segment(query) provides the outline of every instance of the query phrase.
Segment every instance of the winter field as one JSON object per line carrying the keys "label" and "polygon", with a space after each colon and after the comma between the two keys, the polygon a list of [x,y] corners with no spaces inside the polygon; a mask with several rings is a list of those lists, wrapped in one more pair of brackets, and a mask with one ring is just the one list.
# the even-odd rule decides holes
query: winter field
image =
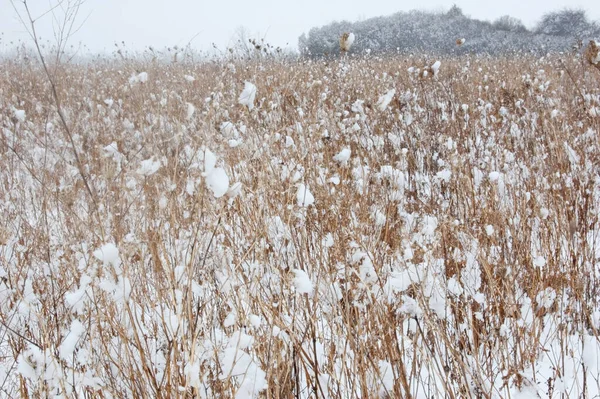
{"label": "winter field", "polygon": [[59,115],[48,78],[35,60],[3,59],[0,70],[0,397],[210,398],[600,398],[600,70],[587,65],[579,55],[567,54],[545,58],[494,58],[467,56],[439,60],[423,56],[386,58],[350,56],[333,60],[277,60],[163,63],[102,59],[86,65],[50,66],[64,123]]}

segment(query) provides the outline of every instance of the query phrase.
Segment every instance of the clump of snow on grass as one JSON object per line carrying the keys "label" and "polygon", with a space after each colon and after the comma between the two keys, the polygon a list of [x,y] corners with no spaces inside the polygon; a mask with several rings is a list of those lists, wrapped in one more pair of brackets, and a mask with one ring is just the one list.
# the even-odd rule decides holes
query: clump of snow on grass
{"label": "clump of snow on grass", "polygon": [[255,85],[251,83],[246,81],[244,89],[240,95],[238,99],[239,104],[247,106],[250,111],[254,108],[254,103],[256,95],[257,89]]}
{"label": "clump of snow on grass", "polygon": [[536,267],[540,268],[545,266],[546,264],[546,260],[544,257],[540,256],[536,256],[533,260],[533,265]]}
{"label": "clump of snow on grass", "polygon": [[235,148],[239,146],[242,142],[241,140],[231,139],[229,140],[228,141],[228,146],[231,148]]}
{"label": "clump of snow on grass", "polygon": [[215,198],[219,198],[225,195],[229,189],[229,178],[224,169],[220,167],[216,167],[217,157],[213,152],[206,148],[202,153],[204,170],[202,174],[205,178],[206,185],[214,194]]}
{"label": "clump of snow on grass", "polygon": [[402,298],[403,302],[401,306],[399,307],[397,312],[402,314],[406,314],[412,317],[416,317],[420,316],[423,312],[417,301],[409,296],[403,294]]}
{"label": "clump of snow on grass", "polygon": [[373,218],[376,226],[383,226],[386,224],[387,218],[385,214],[379,210],[376,210],[373,215]]}
{"label": "clump of snow on grass", "polygon": [[292,137],[288,136],[286,136],[285,143],[285,147],[288,148],[292,147],[296,144],[295,143]]}
{"label": "clump of snow on grass", "polygon": [[95,257],[99,260],[105,264],[110,264],[116,267],[120,262],[119,253],[118,249],[114,243],[107,243],[100,248],[93,252],[94,257]]}
{"label": "clump of snow on grass", "polygon": [[24,122],[26,117],[26,113],[24,110],[14,109],[13,112],[13,114],[16,120],[22,123]]}
{"label": "clump of snow on grass", "polygon": [[260,392],[267,388],[266,374],[253,359],[244,349],[237,340],[232,337],[227,347],[222,352],[219,357],[221,368],[220,380],[233,379],[239,386],[236,392],[235,399],[250,399],[257,398]]}
{"label": "clump of snow on grass", "polygon": [[493,171],[489,173],[488,177],[491,182],[495,182],[496,181],[500,178],[501,174],[500,173],[496,171]]}
{"label": "clump of snow on grass", "polygon": [[342,150],[336,155],[333,158],[335,161],[341,163],[342,165],[346,165],[351,155],[351,149],[347,148],[345,148]]}
{"label": "clump of snow on grass", "polygon": [[196,110],[196,109],[193,104],[189,103],[187,103],[186,118],[188,120],[192,119],[193,116]]}
{"label": "clump of snow on grass", "polygon": [[554,303],[555,300],[557,296],[556,291],[551,287],[547,287],[547,288],[539,292],[537,296],[536,297],[536,301],[540,307],[547,308],[545,309],[550,309]]}
{"label": "clump of snow on grass", "polygon": [[388,106],[394,96],[396,91],[395,89],[392,89],[388,91],[384,95],[380,96],[378,101],[377,104],[378,108],[380,111],[384,111]]}
{"label": "clump of snow on grass", "polygon": [[240,182],[236,182],[229,188],[226,194],[228,197],[232,199],[236,197],[241,193],[242,187],[242,183]]}
{"label": "clump of snow on grass", "polygon": [[206,183],[208,187],[214,194],[215,198],[219,198],[226,194],[229,188],[229,179],[224,169],[222,168],[214,168],[206,177]]}
{"label": "clump of snow on grass", "polygon": [[334,239],[332,234],[331,233],[327,233],[325,237],[324,237],[322,241],[322,245],[327,248],[331,248],[334,244]]}
{"label": "clump of snow on grass", "polygon": [[138,83],[143,83],[147,82],[148,78],[148,76],[147,72],[142,72],[138,74],[130,77],[129,80],[130,85],[134,85]]}
{"label": "clump of snow on grass", "polygon": [[[595,65],[600,64],[600,51],[594,56],[596,57],[591,57],[590,62]],[[596,48],[600,48],[600,42],[594,40],[593,43],[595,44]]]}
{"label": "clump of snow on grass", "polygon": [[293,280],[293,284],[295,288],[297,293],[302,294],[306,294],[310,295],[313,291],[313,284],[307,273],[305,271],[298,269],[293,270],[295,276]]}
{"label": "clump of snow on grass", "polygon": [[452,294],[456,296],[460,296],[463,292],[463,288],[460,283],[456,278],[452,277],[447,282],[447,291]]}
{"label": "clump of snow on grass", "polygon": [[433,73],[434,77],[438,75],[439,69],[441,65],[441,63],[438,59],[431,67],[431,69]]}
{"label": "clump of snow on grass", "polygon": [[348,51],[352,46],[355,41],[355,37],[354,33],[349,33],[345,41],[344,46],[346,51]]}
{"label": "clump of snow on grass", "polygon": [[152,158],[145,160],[141,162],[140,166],[137,170],[137,173],[146,177],[152,175],[158,171],[161,165],[160,161],[159,161]]}
{"label": "clump of snow on grass", "polygon": [[86,327],[78,320],[74,319],[71,324],[70,329],[68,333],[64,338],[62,342],[59,347],[59,355],[62,359],[67,361],[71,361],[76,347],[81,337],[86,331]]}
{"label": "clump of snow on grass", "polygon": [[308,187],[304,184],[299,184],[298,189],[296,195],[298,205],[303,207],[307,207],[314,204],[314,199],[315,201],[313,194],[310,192]]}
{"label": "clump of snow on grass", "polygon": [[576,151],[566,142],[564,142],[564,147],[568,157],[569,161],[573,167],[579,164],[580,160],[580,158]]}
{"label": "clump of snow on grass", "polygon": [[89,284],[92,280],[90,276],[83,274],[80,279],[80,285],[77,290],[68,292],[64,294],[65,303],[70,309],[74,313],[79,313],[83,312],[85,305],[84,299],[86,294],[88,290]]}
{"label": "clump of snow on grass", "polygon": [[437,178],[446,182],[446,183],[449,182],[451,177],[452,173],[450,170],[446,169],[437,173],[436,176]]}
{"label": "clump of snow on grass", "polygon": [[217,159],[216,155],[211,151],[207,149],[206,149],[203,154],[204,158],[204,167],[203,176],[207,176],[212,172],[216,165]]}

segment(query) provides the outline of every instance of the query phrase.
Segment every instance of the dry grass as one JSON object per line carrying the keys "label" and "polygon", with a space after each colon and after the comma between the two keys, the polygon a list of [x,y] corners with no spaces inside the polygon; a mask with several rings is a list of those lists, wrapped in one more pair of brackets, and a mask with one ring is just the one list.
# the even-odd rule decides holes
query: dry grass
{"label": "dry grass", "polygon": [[[358,59],[261,63],[145,64],[128,60],[61,67],[56,73],[57,88],[92,190],[86,191],[69,143],[64,140],[46,80],[38,65],[17,60],[3,61],[0,78],[0,397],[198,397],[333,398],[592,397],[599,393],[600,208],[600,74],[578,59],[548,59],[444,58],[437,78],[424,80],[406,69],[433,64],[432,59]],[[206,148],[216,155],[231,181],[244,184],[240,196],[215,198],[202,175]],[[246,79],[258,87],[255,110],[236,104]],[[296,293],[294,269],[306,270],[315,288],[312,295]],[[118,262],[103,263],[93,252],[112,242],[120,252]],[[296,195],[299,182],[306,183],[315,198],[314,206],[298,207]],[[160,161],[161,168],[149,177],[138,173],[142,160]],[[394,87],[397,94],[384,112],[375,107],[378,97]],[[347,166],[332,159],[345,147],[352,150]],[[129,76],[144,71],[150,76],[146,83],[129,84]],[[13,109],[26,111],[22,122]],[[267,385],[258,390],[263,372]],[[187,102],[196,108],[189,118]],[[221,129],[229,121],[236,129]]]}

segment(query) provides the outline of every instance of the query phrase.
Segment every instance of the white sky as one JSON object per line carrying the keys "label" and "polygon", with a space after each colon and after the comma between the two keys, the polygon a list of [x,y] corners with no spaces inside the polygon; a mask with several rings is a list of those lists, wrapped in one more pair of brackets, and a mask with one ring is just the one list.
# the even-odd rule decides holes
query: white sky
{"label": "white sky", "polygon": [[[585,9],[590,19],[600,21],[600,1],[596,0],[422,0],[418,2],[403,0],[297,0],[256,0],[252,1],[228,0],[87,0],[79,15],[80,20],[87,19],[79,31],[71,40],[70,44],[84,43],[92,52],[113,51],[115,42],[125,41],[127,49],[141,50],[150,45],[158,49],[175,45],[184,46],[195,36],[192,44],[196,49],[208,50],[214,41],[222,50],[228,45],[239,27],[243,26],[249,32],[276,46],[297,48],[297,38],[312,27],[326,24],[333,21],[347,20],[352,21],[414,9],[441,11],[449,9],[454,2],[469,16],[480,19],[491,20],[506,14],[519,18],[529,27],[533,26],[544,13],[568,7]],[[9,0],[0,0],[0,34],[4,32],[0,49],[8,49],[10,41],[29,39],[17,18]],[[51,15],[41,18],[38,35],[45,39],[52,39]],[[48,9],[50,4],[58,0],[28,0],[35,17]],[[16,4],[22,0],[14,0]]]}

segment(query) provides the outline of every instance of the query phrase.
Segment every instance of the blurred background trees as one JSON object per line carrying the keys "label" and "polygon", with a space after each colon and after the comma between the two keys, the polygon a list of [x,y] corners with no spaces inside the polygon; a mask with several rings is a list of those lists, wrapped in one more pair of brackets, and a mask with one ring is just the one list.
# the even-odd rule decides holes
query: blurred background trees
{"label": "blurred background trees", "polygon": [[[573,45],[600,36],[600,25],[588,19],[585,11],[568,9],[545,14],[537,25],[529,30],[520,19],[507,15],[503,16],[492,22],[474,19],[466,16],[456,4],[446,12],[437,12],[417,11],[399,12],[389,16],[372,18],[354,22],[344,21],[331,23],[321,27],[315,27],[299,38],[299,51],[304,56],[320,56],[339,53],[339,37],[345,32],[352,32],[357,36],[351,52],[389,53],[393,52],[410,53],[422,51],[441,54],[482,53],[496,54],[535,53],[542,54],[555,51],[570,51]],[[455,40],[463,37],[467,41],[461,46],[457,46]]]}

